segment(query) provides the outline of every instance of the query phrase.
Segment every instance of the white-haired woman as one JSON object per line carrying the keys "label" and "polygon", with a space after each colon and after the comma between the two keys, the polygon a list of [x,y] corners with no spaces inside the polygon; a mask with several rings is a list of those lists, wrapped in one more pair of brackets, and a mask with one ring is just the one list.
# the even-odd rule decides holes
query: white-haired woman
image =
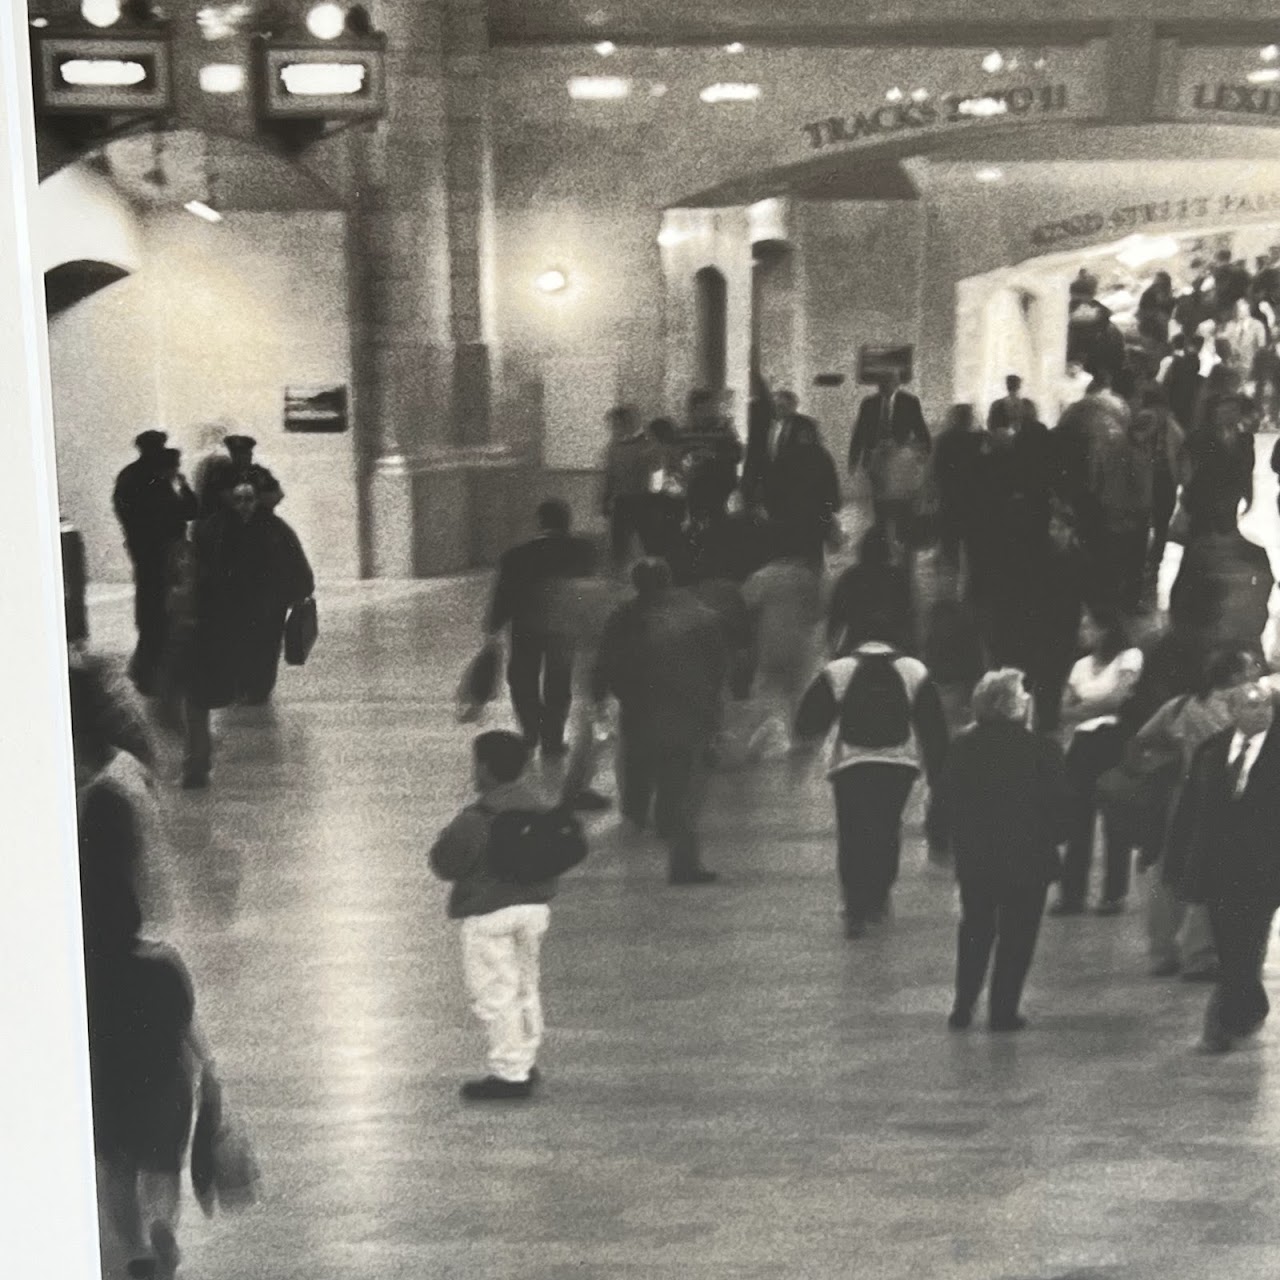
{"label": "white-haired woman", "polygon": [[1058,846],[1066,837],[1070,796],[1061,749],[1054,742],[1027,729],[1030,703],[1021,670],[1006,668],[983,675],[971,699],[976,723],[955,739],[943,770],[939,791],[940,818],[950,838],[963,911],[958,934],[956,990],[949,1026],[956,1031],[967,1028],[984,983],[993,948],[996,958],[989,991],[989,1026],[992,1031],[1018,1031],[1026,1024],[1018,1011],[1023,987],[1033,955],[1049,884],[1060,876]]}

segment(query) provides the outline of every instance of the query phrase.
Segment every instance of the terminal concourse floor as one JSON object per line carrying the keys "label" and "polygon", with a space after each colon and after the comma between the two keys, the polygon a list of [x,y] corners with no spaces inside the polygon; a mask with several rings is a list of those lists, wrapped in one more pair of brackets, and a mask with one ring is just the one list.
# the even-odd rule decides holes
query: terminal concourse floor
{"label": "terminal concourse floor", "polygon": [[[949,876],[926,864],[915,805],[891,924],[859,943],[846,942],[838,915],[831,804],[820,776],[790,791],[777,764],[716,776],[706,817],[706,861],[723,875],[710,889],[669,889],[659,847],[621,834],[614,813],[592,819],[593,856],[564,882],[544,951],[545,1083],[532,1103],[468,1107],[456,1095],[460,1080],[483,1071],[482,1040],[462,993],[456,932],[424,859],[435,832],[468,797],[470,728],[453,724],[452,689],[476,641],[482,579],[322,587],[322,638],[308,667],[284,672],[272,712],[224,714],[212,788],[205,794],[171,790],[173,914],[160,931],[179,947],[195,977],[199,1014],[264,1170],[263,1202],[242,1215],[204,1220],[185,1190],[182,1275],[191,1280],[563,1280],[571,1277],[860,1280],[1273,1279],[1280,1271],[1280,1023],[1237,1054],[1210,1059],[1193,1053],[1207,989],[1147,976],[1137,887],[1128,917],[1046,920],[1024,1007],[1033,1025],[1019,1037],[948,1033],[956,906]],[[131,639],[127,592],[98,590],[92,617],[97,647],[122,653]]]}

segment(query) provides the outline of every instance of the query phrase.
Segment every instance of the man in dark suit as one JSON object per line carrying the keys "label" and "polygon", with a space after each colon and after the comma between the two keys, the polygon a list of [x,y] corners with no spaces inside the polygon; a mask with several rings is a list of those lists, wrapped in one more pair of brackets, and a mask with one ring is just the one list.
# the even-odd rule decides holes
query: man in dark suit
{"label": "man in dark suit", "polygon": [[861,466],[867,467],[877,446],[891,438],[899,442],[916,444],[927,451],[930,446],[930,438],[918,397],[901,389],[898,373],[889,370],[878,377],[878,392],[864,398],[859,407],[856,422],[851,437],[847,466],[851,475]]}
{"label": "man in dark suit", "polygon": [[166,447],[167,436],[163,431],[145,431],[134,440],[140,456],[117,475],[112,500],[134,570],[135,592],[135,621],[139,638],[127,670],[139,692],[148,697],[155,692],[166,641],[166,598],[170,558],[174,544],[185,536],[187,522],[195,518],[198,502],[180,471],[180,452]]}
{"label": "man in dark suit", "polygon": [[546,500],[537,509],[538,535],[502,554],[487,623],[489,636],[510,627],[508,678],[513,704],[525,743],[531,750],[540,746],[545,759],[561,759],[566,753],[564,733],[572,696],[572,666],[575,628],[572,599],[564,584],[569,580],[593,575],[595,555],[590,542],[570,534],[571,515],[568,506],[559,500]]}
{"label": "man in dark suit", "polygon": [[1274,695],[1266,683],[1252,682],[1233,688],[1229,700],[1233,725],[1211,738],[1198,749],[1172,823],[1166,855],[1180,873],[1181,895],[1186,902],[1207,904],[1219,962],[1218,982],[1206,1012],[1202,1048],[1213,1053],[1227,1052],[1237,1040],[1255,1033],[1265,1020],[1270,1008],[1261,977],[1274,916],[1280,904],[1280,735],[1275,723]]}
{"label": "man in dark suit", "polygon": [[988,430],[995,432],[1010,430],[1017,431],[1023,423],[1036,420],[1037,412],[1034,403],[1021,395],[1022,381],[1021,377],[1012,373],[1006,379],[1007,394],[991,404],[988,412],[987,423]]}

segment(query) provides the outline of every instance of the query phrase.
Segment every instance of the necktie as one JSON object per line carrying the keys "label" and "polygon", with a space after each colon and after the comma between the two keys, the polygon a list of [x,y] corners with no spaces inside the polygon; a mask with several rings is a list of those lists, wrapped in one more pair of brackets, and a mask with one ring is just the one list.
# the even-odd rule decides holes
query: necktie
{"label": "necktie", "polygon": [[1227,793],[1228,797],[1234,800],[1239,798],[1244,778],[1244,769],[1248,751],[1248,744],[1247,739],[1234,758],[1228,762],[1226,771]]}

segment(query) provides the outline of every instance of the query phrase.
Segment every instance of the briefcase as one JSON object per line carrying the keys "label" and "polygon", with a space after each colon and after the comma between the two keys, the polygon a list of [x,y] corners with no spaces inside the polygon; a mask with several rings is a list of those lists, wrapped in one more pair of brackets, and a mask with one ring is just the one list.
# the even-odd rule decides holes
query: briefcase
{"label": "briefcase", "polygon": [[304,665],[318,637],[318,613],[315,599],[309,597],[291,608],[285,624],[284,647],[285,660],[289,665],[298,666]]}

